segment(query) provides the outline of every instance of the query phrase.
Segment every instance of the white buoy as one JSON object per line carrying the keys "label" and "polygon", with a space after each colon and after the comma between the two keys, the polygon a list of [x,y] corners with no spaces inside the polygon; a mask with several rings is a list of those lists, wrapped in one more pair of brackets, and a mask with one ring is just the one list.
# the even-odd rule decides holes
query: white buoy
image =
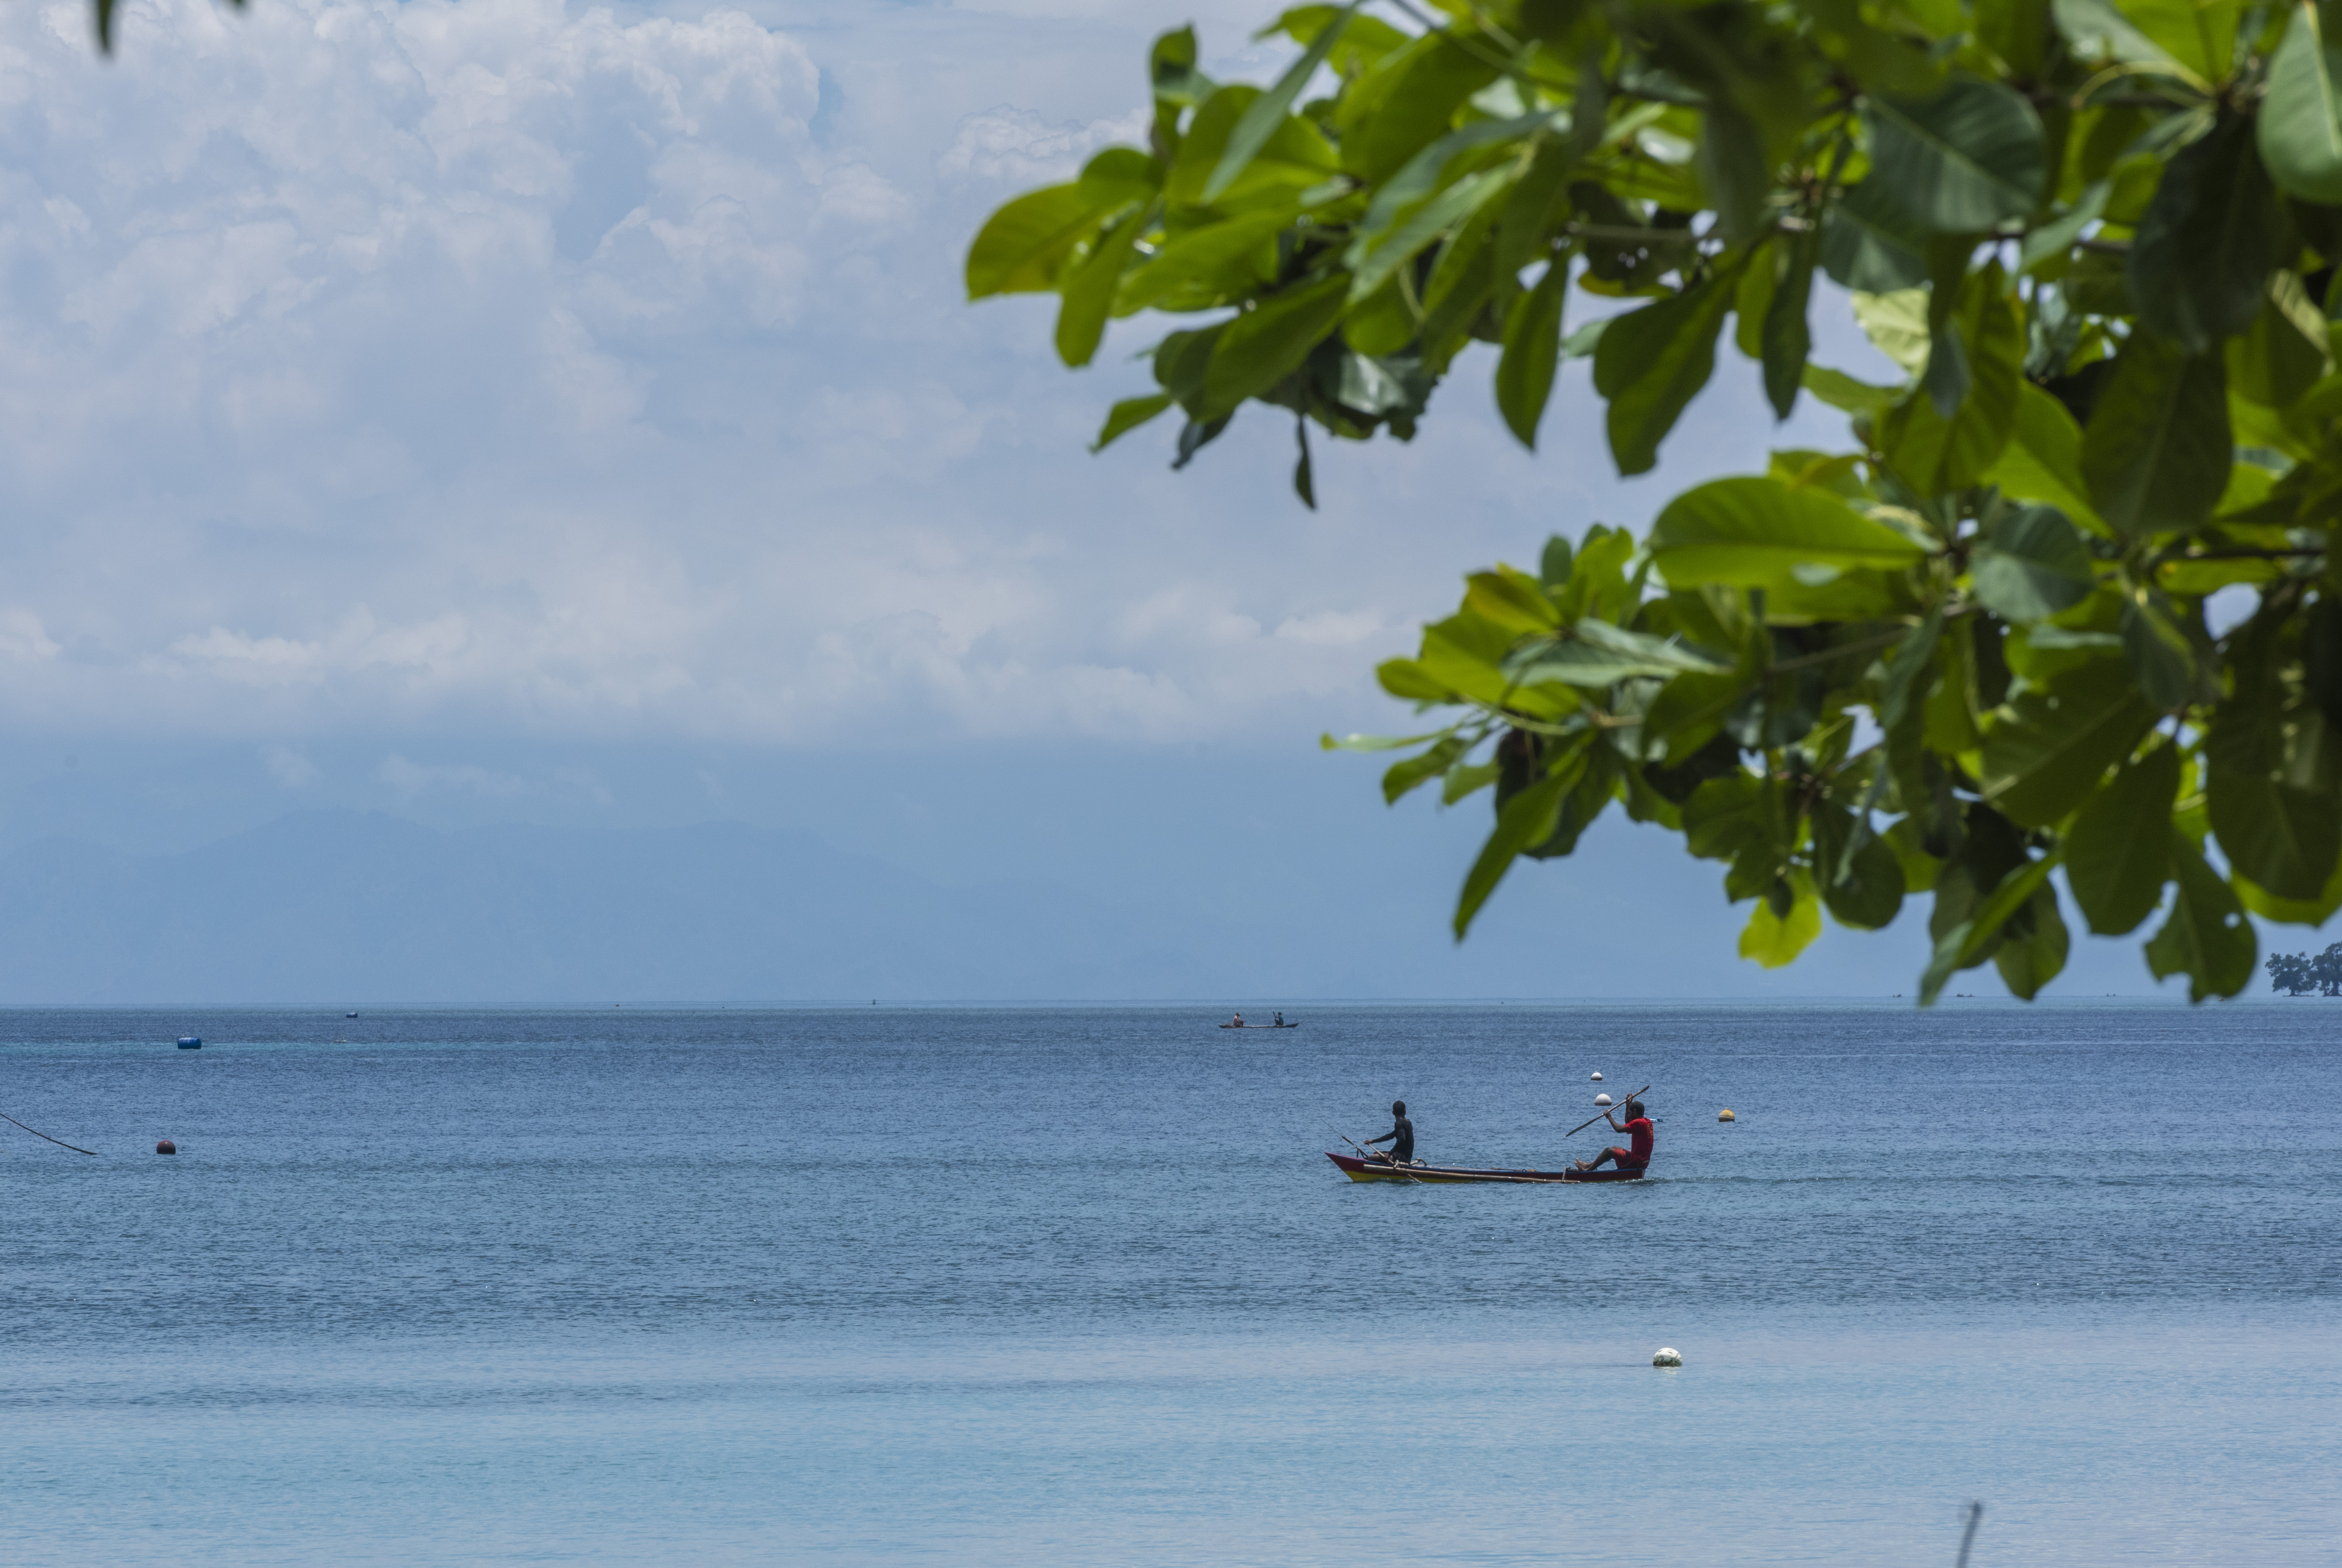
{"label": "white buoy", "polygon": [[1611,1097],[1606,1094],[1600,1094],[1596,1096],[1595,1103],[1597,1106],[1605,1107],[1609,1106],[1612,1103]]}
{"label": "white buoy", "polygon": [[1591,1073],[1591,1081],[1597,1083],[1602,1082],[1604,1075],[1598,1071]]}
{"label": "white buoy", "polygon": [[1654,1354],[1652,1364],[1656,1367],[1664,1368],[1680,1368],[1684,1363],[1679,1352],[1672,1348],[1663,1347]]}

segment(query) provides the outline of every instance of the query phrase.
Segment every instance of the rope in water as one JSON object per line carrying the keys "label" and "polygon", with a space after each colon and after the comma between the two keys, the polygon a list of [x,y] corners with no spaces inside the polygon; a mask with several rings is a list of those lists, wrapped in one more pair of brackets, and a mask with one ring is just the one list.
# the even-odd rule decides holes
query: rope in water
{"label": "rope in water", "polygon": [[0,1112],[0,1120],[5,1120],[34,1135],[74,1151],[90,1155],[95,1155],[96,1152],[68,1144],[32,1128]]}

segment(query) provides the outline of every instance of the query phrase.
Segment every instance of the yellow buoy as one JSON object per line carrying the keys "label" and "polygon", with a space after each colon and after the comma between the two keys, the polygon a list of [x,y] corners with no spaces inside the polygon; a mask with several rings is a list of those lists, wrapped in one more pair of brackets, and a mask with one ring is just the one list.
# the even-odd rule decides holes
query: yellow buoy
{"label": "yellow buoy", "polygon": [[1726,1108],[1719,1113],[1718,1119],[1719,1123],[1731,1123],[1736,1120],[1735,1114],[1731,1109]]}

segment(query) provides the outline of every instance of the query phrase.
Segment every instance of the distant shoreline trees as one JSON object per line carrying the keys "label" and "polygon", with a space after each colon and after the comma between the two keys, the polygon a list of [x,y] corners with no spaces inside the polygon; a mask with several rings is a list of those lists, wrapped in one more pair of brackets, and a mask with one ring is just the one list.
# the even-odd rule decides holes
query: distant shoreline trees
{"label": "distant shoreline trees", "polygon": [[2342,943],[2337,943],[2317,954],[2272,954],[2264,964],[2274,990],[2296,996],[2313,992],[2327,996],[2342,995]]}

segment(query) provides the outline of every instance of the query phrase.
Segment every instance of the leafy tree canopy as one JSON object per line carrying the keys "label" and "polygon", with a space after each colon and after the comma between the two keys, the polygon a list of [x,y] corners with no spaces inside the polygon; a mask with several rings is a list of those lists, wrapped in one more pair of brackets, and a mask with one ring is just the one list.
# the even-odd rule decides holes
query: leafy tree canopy
{"label": "leafy tree canopy", "polygon": [[[1533,446],[1559,363],[1588,356],[1618,470],[1646,472],[1729,345],[1783,417],[1806,395],[1851,415],[1845,450],[1776,452],[1767,472],[1699,484],[1669,501],[1639,535],[1606,528],[1469,577],[1462,605],[1379,678],[1431,720],[1407,739],[1326,742],[1408,752],[1383,777],[1388,800],[1435,782],[1447,803],[1487,790],[1495,822],[1454,914],[1459,937],[1516,858],[1565,856],[1611,802],[1724,864],[1726,897],[1753,904],[1740,952],[1769,966],[1792,961],[1822,924],[1882,927],[1913,894],[1934,894],[1924,997],[1987,960],[2026,998],[2059,972],[2069,940],[2054,868],[2092,932],[2129,934],[2164,911],[2144,951],[2155,975],[2187,974],[2193,998],[2237,994],[2257,967],[2247,914],[2315,925],[2342,904],[2342,589],[2327,544],[2342,511],[2342,384],[2330,318],[2342,295],[2342,7],[2162,0],[1438,0],[1436,14],[1305,5],[1269,25],[1303,52],[1267,90],[1204,77],[1191,31],[1166,33],[1148,60],[1156,111],[1148,145],[1101,151],[1075,181],[1016,198],[983,226],[966,264],[969,295],[1055,292],[1059,355],[1086,365],[1110,318],[1151,311],[1204,317],[1153,351],[1156,393],[1114,406],[1098,444],[1176,408],[1178,467],[1252,403],[1296,419],[1299,495],[1312,499],[1310,434],[1409,439],[1466,345],[1496,345],[1496,400],[1516,437]],[[1904,379],[1873,386],[1810,358],[1816,273],[1836,280]],[[2257,608],[2215,636],[2203,600],[2239,584]],[[1572,292],[1613,303],[1573,329]]]}
{"label": "leafy tree canopy", "polygon": [[2313,992],[2330,997],[2342,994],[2342,944],[2333,944],[2320,954],[2273,954],[2265,962],[2273,989],[2296,996]]}

